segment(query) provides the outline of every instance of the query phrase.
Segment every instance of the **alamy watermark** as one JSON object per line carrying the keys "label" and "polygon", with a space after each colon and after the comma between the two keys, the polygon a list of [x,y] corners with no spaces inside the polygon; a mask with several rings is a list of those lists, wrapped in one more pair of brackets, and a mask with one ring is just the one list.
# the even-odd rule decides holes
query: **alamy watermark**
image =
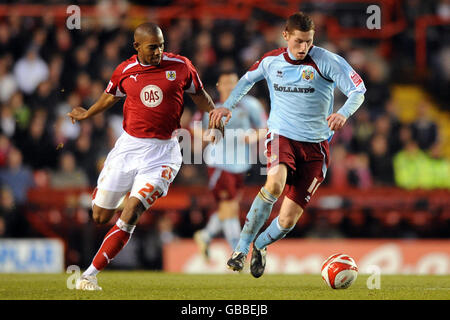
{"label": "alamy watermark", "polygon": [[[195,121],[192,126],[192,130],[182,129],[178,129],[172,135],[178,139],[182,153],[182,157],[183,164],[201,164],[227,166],[242,166],[260,164],[265,166],[278,159],[279,151],[279,135],[274,132],[267,134],[267,129],[226,129],[223,137],[219,130],[215,129],[203,130],[201,121]],[[211,141],[212,136],[216,142],[207,144],[203,149],[202,147],[205,143]],[[261,174],[267,174],[267,168],[261,168]],[[270,149],[270,157],[267,156],[268,149]],[[265,140],[261,138],[265,136]]]}
{"label": "alamy watermark", "polygon": [[80,272],[80,267],[76,265],[69,265],[66,270],[66,273],[70,275],[67,279],[66,281],[66,285],[68,289],[72,290],[76,288],[76,281],[80,278],[81,270]]}
{"label": "alamy watermark", "polygon": [[79,6],[75,5],[71,5],[67,7],[66,12],[69,15],[66,20],[66,27],[70,30],[77,29],[77,30],[81,29],[81,10]]}
{"label": "alamy watermark", "polygon": [[370,274],[366,281],[366,285],[369,290],[377,289],[381,289],[381,270],[379,266],[375,265],[370,265],[366,267],[366,272]]}
{"label": "alamy watermark", "polygon": [[376,29],[378,30],[381,29],[381,8],[377,5],[371,5],[367,7],[366,12],[366,13],[370,15],[366,20],[366,24],[367,28],[371,30]]}

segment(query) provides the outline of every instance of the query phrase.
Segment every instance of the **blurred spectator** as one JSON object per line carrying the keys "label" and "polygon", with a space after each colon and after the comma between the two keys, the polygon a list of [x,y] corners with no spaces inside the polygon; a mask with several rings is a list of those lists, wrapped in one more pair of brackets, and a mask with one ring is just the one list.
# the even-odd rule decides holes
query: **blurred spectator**
{"label": "blurred spectator", "polygon": [[29,126],[26,131],[20,132],[15,136],[15,140],[19,148],[23,151],[25,163],[34,169],[53,168],[56,166],[56,144],[53,144],[52,136],[47,127],[47,114],[45,110],[41,109],[35,111]]}
{"label": "blurred spectator", "polygon": [[394,156],[394,175],[396,184],[401,187],[408,189],[413,189],[422,188],[426,189],[441,188],[450,188],[450,162],[446,159],[434,159],[428,156],[425,152],[420,149],[415,141],[411,140],[406,143],[405,148]]}
{"label": "blurred spectator", "polygon": [[439,2],[437,6],[436,12],[438,16],[443,19],[450,19],[450,0],[441,0],[437,1]]}
{"label": "blurred spectator", "polygon": [[60,155],[59,161],[59,166],[58,170],[51,172],[50,179],[50,186],[55,189],[64,188],[85,188],[89,186],[89,181],[87,176],[85,172],[77,167],[76,160],[74,156],[71,152],[65,152]]}
{"label": "blurred spectator", "polygon": [[374,131],[374,127],[372,122],[370,118],[370,114],[368,110],[363,106],[354,114],[355,120],[355,124],[353,130],[353,135],[351,143],[351,151],[356,152],[354,153],[361,152],[369,152],[369,142],[372,135]]}
{"label": "blurred spectator", "polygon": [[59,54],[55,54],[51,59],[49,63],[49,80],[51,84],[53,89],[56,89],[61,87],[62,86],[61,82],[63,69],[64,65],[64,61],[61,55]]}
{"label": "blurred spectator", "polygon": [[31,105],[34,110],[41,108],[47,110],[49,121],[54,121],[55,117],[55,110],[58,102],[58,98],[57,93],[53,90],[52,83],[48,80],[42,82],[38,85],[37,89],[32,96],[31,101]]}
{"label": "blurred spectator", "polygon": [[8,160],[7,167],[0,170],[0,185],[4,186],[8,186],[11,190],[13,194],[15,203],[21,205],[25,203],[27,199],[27,195],[29,188],[34,185],[32,171],[27,167],[23,165],[23,159],[22,154],[18,148],[12,147],[9,152],[8,156]]}
{"label": "blurred spectator", "polygon": [[83,168],[88,177],[90,186],[95,186],[97,181],[97,177],[96,162],[99,155],[98,151],[102,150],[94,148],[92,136],[91,137],[92,129],[92,123],[89,121],[82,121],[80,127],[81,125],[81,132],[79,136],[76,140],[69,142],[66,146],[67,149],[72,151],[75,157],[76,161],[80,168]]}
{"label": "blurred spectator", "polygon": [[0,103],[6,103],[16,91],[18,87],[17,83],[13,75],[10,71],[8,67],[9,62],[7,56],[0,57]]}
{"label": "blurred spectator", "polygon": [[371,62],[367,64],[367,73],[365,79],[364,77],[365,85],[371,89],[366,92],[365,97],[364,105],[369,111],[372,118],[377,116],[381,114],[385,110],[383,110],[386,103],[390,97],[390,89],[389,84],[387,80],[387,68],[383,62],[378,58],[374,57]]}
{"label": "blurred spectator", "polygon": [[79,73],[76,78],[76,86],[75,90],[76,92],[80,97],[82,101],[89,97],[91,90],[91,88],[92,84],[91,79],[88,73],[82,72],[84,73]]}
{"label": "blurred spectator", "polygon": [[13,237],[16,233],[15,226],[15,220],[16,222],[19,214],[20,214],[17,209],[15,203],[13,194],[8,186],[4,186],[0,188],[0,237]]}
{"label": "blurred spectator", "polygon": [[16,120],[15,120],[13,111],[10,105],[9,105],[4,104],[1,108],[0,113],[0,130],[1,132],[9,137],[13,136],[16,130]]}
{"label": "blurred spectator", "polygon": [[0,134],[0,168],[5,167],[7,164],[8,154],[10,150],[11,146],[11,143],[9,139],[6,135],[2,134]]}
{"label": "blurred spectator", "polygon": [[392,156],[389,152],[388,143],[386,136],[381,134],[376,134],[372,139],[370,144],[371,148],[369,153],[370,169],[373,176],[373,180],[375,185],[382,186],[388,186],[394,183],[393,175],[393,171]]}
{"label": "blurred spectator", "polygon": [[418,109],[417,119],[411,125],[413,139],[417,142],[419,147],[423,150],[427,150],[437,141],[438,137],[438,131],[436,123],[430,118],[430,107],[428,102],[424,101],[419,104]]}
{"label": "blurred spectator", "polygon": [[372,176],[369,165],[369,160],[367,154],[363,153],[358,154],[347,157],[347,161],[349,162],[348,167],[349,170],[347,178],[351,186],[361,189],[367,189],[372,187]]}
{"label": "blurred spectator", "polygon": [[329,169],[327,173],[329,184],[330,187],[336,189],[346,189],[349,185],[348,175],[347,158],[347,152],[345,148],[341,145],[337,144],[338,145],[333,145],[330,149],[331,153],[330,158],[334,159],[332,160]]}
{"label": "blurred spectator", "polygon": [[18,130],[23,131],[27,129],[29,125],[31,118],[31,111],[28,105],[24,102],[24,98],[21,92],[17,90],[13,95],[10,100],[10,105],[13,111],[14,116]]}
{"label": "blurred spectator", "polygon": [[400,133],[401,123],[399,119],[398,112],[398,106],[392,98],[386,102],[385,107],[385,116],[389,119],[390,123],[390,129],[388,137],[389,153],[394,154],[400,150],[402,146],[400,139]]}
{"label": "blurred spectator", "polygon": [[39,84],[40,83],[48,78],[49,74],[48,66],[44,60],[38,56],[36,48],[31,48],[27,51],[25,56],[17,61],[14,67],[14,73],[15,79],[19,87],[24,93],[29,95],[32,94]]}

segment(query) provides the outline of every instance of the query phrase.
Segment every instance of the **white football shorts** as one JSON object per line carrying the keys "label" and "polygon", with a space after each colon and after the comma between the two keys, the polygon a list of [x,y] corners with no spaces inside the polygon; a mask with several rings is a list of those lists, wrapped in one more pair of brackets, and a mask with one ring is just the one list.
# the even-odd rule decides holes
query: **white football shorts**
{"label": "white football shorts", "polygon": [[142,202],[147,210],[157,198],[164,197],[167,193],[170,185],[179,171],[182,161],[182,157],[180,147],[176,138],[165,140],[153,138],[136,138],[124,132],[117,141],[114,147],[108,155],[98,179],[96,191],[93,196],[93,204],[106,209],[117,209],[120,205],[126,194],[131,190],[130,197],[136,197]]}

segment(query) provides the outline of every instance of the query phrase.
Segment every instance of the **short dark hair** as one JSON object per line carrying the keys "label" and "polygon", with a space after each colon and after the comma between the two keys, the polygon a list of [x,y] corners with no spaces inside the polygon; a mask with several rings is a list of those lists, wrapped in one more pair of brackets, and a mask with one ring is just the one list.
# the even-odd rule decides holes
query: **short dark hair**
{"label": "short dark hair", "polygon": [[161,29],[160,28],[157,24],[151,22],[147,22],[139,25],[135,30],[135,35],[137,31],[138,32],[141,32],[146,33],[150,35],[156,35],[160,33],[160,32],[162,33]]}
{"label": "short dark hair", "polygon": [[294,31],[295,30],[300,30],[298,31],[306,32],[311,30],[315,30],[315,26],[313,21],[310,16],[302,12],[297,12],[288,17],[286,24],[285,31],[286,31],[290,33]]}

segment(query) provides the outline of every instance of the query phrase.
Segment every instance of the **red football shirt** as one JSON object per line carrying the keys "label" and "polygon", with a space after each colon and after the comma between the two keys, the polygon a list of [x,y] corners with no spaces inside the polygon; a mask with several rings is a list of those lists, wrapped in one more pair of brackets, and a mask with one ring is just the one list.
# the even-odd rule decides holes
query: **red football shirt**
{"label": "red football shirt", "polygon": [[183,101],[183,92],[197,93],[203,86],[197,72],[189,59],[182,56],[164,52],[160,64],[156,66],[141,64],[135,55],[120,64],[115,70],[105,92],[120,97],[126,96],[123,112],[123,128],[130,135],[140,138],[147,138],[170,139],[174,131],[180,127],[180,119],[184,108]]}

